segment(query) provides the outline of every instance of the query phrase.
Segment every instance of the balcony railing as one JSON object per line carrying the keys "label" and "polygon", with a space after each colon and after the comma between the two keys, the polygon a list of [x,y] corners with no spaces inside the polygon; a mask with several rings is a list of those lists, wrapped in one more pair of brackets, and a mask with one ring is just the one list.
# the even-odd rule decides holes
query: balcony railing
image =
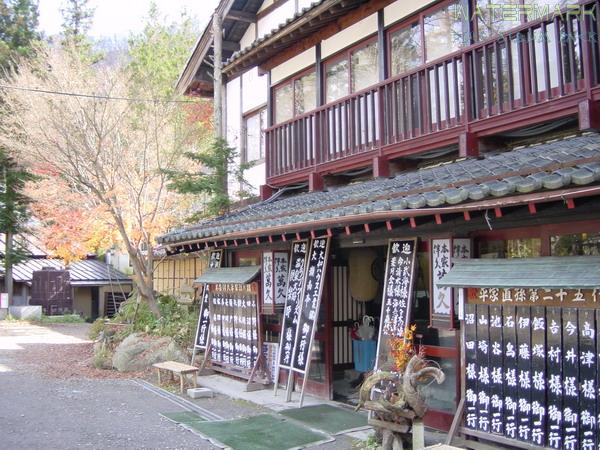
{"label": "balcony railing", "polygon": [[597,2],[589,2],[584,9],[585,14],[556,16],[525,24],[493,39],[472,45],[446,57],[314,110],[266,130],[267,154],[267,178],[270,183],[282,184],[287,180],[300,179],[310,171],[325,172],[352,166],[351,161],[365,161],[372,156],[395,157],[457,143],[460,135],[467,133],[483,136],[575,114],[581,101],[599,99],[599,58],[600,8]]}

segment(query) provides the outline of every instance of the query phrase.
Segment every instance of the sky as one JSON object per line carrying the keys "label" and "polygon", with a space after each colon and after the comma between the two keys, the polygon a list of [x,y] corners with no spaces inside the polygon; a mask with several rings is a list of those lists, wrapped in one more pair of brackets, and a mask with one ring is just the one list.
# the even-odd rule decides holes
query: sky
{"label": "sky", "polygon": [[[93,38],[126,38],[132,32],[137,32],[141,31],[151,0],[90,0],[89,5],[95,8],[94,22],[89,33]],[[217,5],[218,0],[154,0],[162,14],[166,16],[169,22],[177,19],[181,11],[185,8],[191,17],[194,17],[200,28],[204,26]],[[62,21],[60,10],[64,4],[64,0],[39,0],[39,29],[44,32],[48,37],[59,33]]]}

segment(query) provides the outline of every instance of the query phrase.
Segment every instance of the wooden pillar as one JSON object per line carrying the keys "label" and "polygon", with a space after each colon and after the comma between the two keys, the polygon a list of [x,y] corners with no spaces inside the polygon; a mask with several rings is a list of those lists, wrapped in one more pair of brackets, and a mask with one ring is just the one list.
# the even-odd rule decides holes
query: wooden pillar
{"label": "wooden pillar", "polygon": [[316,89],[316,103],[317,107],[324,105],[324,90],[323,88],[324,84],[322,63],[321,54],[321,44],[317,43],[315,47],[316,63],[315,61]]}
{"label": "wooden pillar", "polygon": [[476,135],[469,132],[464,132],[459,137],[459,157],[475,157],[479,156],[478,140]]}
{"label": "wooden pillar", "polygon": [[590,100],[586,100],[579,103],[578,113],[579,125],[580,130],[600,130],[600,108],[597,103]]}
{"label": "wooden pillar", "polygon": [[389,163],[387,159],[383,156],[374,156],[373,159],[373,178],[379,178],[388,177],[390,174]]}
{"label": "wooden pillar", "polygon": [[321,175],[316,172],[311,172],[309,175],[308,181],[309,189],[310,192],[323,190],[324,184],[323,178],[322,175]]}
{"label": "wooden pillar", "polygon": [[213,76],[214,82],[214,96],[213,100],[214,104],[214,120],[215,134],[218,138],[223,136],[222,117],[222,92],[223,88],[222,81],[222,19],[219,11],[215,11],[212,20],[213,46],[214,66]]}
{"label": "wooden pillar", "polygon": [[378,29],[377,35],[378,41],[378,61],[379,81],[381,82],[385,81],[388,77],[387,56],[387,46],[385,29],[384,14],[384,9],[380,9],[377,13]]}
{"label": "wooden pillar", "polygon": [[266,200],[272,196],[275,191],[271,186],[265,184],[260,186],[260,196],[261,200]]}

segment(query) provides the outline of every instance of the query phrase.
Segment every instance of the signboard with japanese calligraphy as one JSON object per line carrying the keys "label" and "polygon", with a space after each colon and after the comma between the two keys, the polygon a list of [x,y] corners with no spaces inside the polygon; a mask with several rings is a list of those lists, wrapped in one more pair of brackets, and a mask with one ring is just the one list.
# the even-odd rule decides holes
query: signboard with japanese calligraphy
{"label": "signboard with japanese calligraphy", "polygon": [[386,266],[386,271],[382,304],[379,338],[376,363],[376,368],[390,364],[391,355],[389,349],[389,342],[391,338],[404,336],[405,328],[409,325],[411,300],[413,296],[413,287],[415,275],[415,261],[417,250],[417,239],[398,239],[389,241]]}
{"label": "signboard with japanese calligraphy", "polygon": [[209,295],[210,307],[212,321],[210,337],[211,345],[211,363],[222,363],[228,366],[235,366],[247,371],[253,368],[258,357],[259,351],[257,295],[246,292],[237,292],[233,290],[219,290],[212,290]]}
{"label": "signboard with japanese calligraphy", "polygon": [[465,360],[465,386],[463,418],[466,432],[498,435],[529,445],[557,449],[573,450],[598,448],[600,441],[597,431],[599,410],[598,385],[600,378],[597,361],[600,314],[599,290],[589,289],[529,289],[479,288],[469,290],[468,300],[465,306],[463,348]]}
{"label": "signboard with japanese calligraphy", "polygon": [[322,291],[327,266],[330,238],[328,237],[313,239],[308,259],[299,317],[297,326],[295,344],[292,359],[292,370],[304,374],[308,371],[311,357],[312,344],[317,326],[318,322]]}
{"label": "signboard with japanese calligraphy", "polygon": [[447,238],[443,239],[431,239],[431,259],[430,263],[431,271],[431,303],[430,307],[431,315],[430,321],[432,326],[441,327],[452,327],[455,323],[455,314],[457,309],[455,305],[455,290],[450,287],[442,287],[438,286],[438,282],[448,273],[452,266],[455,259],[467,259],[471,257],[471,240],[466,238]]}
{"label": "signboard with japanese calligraphy", "polygon": [[269,251],[263,253],[262,268],[262,290],[263,294],[262,309],[263,313],[272,314],[277,310],[281,310],[285,304],[288,273],[288,252]]}
{"label": "signboard with japanese calligraphy", "polygon": [[[208,292],[207,286],[203,285],[201,290],[199,306],[199,317],[194,344],[195,349],[193,350],[200,349],[205,350],[208,344],[208,338],[210,327],[210,320]],[[221,250],[215,250],[210,252],[209,257],[209,268],[221,268],[221,263],[223,251]]]}
{"label": "signboard with japanese calligraphy", "polygon": [[293,242],[288,276],[286,297],[284,310],[280,344],[279,367],[289,369],[291,365],[297,326],[301,307],[302,292],[304,284],[306,269],[306,262],[309,244],[307,240],[302,240]]}

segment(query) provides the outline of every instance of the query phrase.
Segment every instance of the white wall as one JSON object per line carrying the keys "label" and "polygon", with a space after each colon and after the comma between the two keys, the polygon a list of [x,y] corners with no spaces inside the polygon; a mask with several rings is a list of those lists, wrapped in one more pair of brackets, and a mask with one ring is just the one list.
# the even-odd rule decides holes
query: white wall
{"label": "white wall", "polygon": [[256,33],[256,24],[252,23],[253,24],[250,24],[243,37],[241,38],[240,43],[240,47],[241,49],[245,49],[246,47],[250,46],[255,39]]}
{"label": "white wall", "polygon": [[230,145],[235,147],[239,150],[240,146],[241,118],[241,77],[237,77],[227,83],[226,86],[227,93],[226,94],[226,134],[227,140]]}
{"label": "white wall", "polygon": [[378,28],[377,17],[376,13],[367,17],[323,41],[321,45],[321,57],[324,59],[341,50],[359,41],[372,34],[377,32]]}
{"label": "white wall", "polygon": [[435,3],[435,0],[413,0],[409,1],[403,0],[398,0],[384,8],[384,23],[386,27],[391,24],[403,19],[426,6]]}
{"label": "white wall", "polygon": [[281,64],[275,67],[271,71],[271,83],[273,85],[310,66],[315,64],[316,60],[316,54],[315,47],[313,47],[293,57]]}
{"label": "white wall", "polygon": [[[274,29],[276,29],[289,18],[294,16],[295,12],[295,4],[294,0],[289,0],[279,6],[257,22],[258,28],[258,39],[269,33]],[[263,3],[263,10],[265,5]]]}
{"label": "white wall", "polygon": [[251,110],[264,105],[267,103],[268,87],[268,79],[267,75],[259,76],[257,67],[255,67],[242,75],[242,111],[244,114]]}

